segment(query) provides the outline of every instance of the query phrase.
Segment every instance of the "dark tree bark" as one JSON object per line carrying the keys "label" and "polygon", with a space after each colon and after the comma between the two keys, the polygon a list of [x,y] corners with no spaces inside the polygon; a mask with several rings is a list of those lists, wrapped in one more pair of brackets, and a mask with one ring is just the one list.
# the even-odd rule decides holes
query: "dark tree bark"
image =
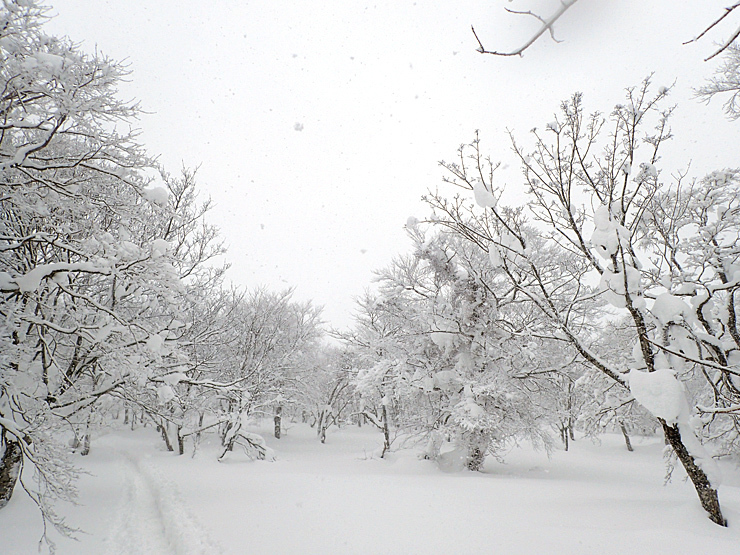
{"label": "dark tree bark", "polygon": [[620,422],[620,428],[625,440],[626,446],[629,452],[633,452],[634,450],[632,446],[631,441],[626,429],[624,422]]}
{"label": "dark tree bark", "polygon": [[87,456],[90,451],[90,445],[91,441],[90,436],[90,426],[91,416],[89,414],[85,425],[85,429],[82,440],[82,444],[80,454],[83,456]]}
{"label": "dark tree bark", "polygon": [[205,413],[201,411],[199,414],[198,427],[198,431],[196,435],[196,443],[199,443],[201,439],[201,430],[203,426],[204,414]]}
{"label": "dark tree bark", "polygon": [[86,431],[85,435],[83,436],[82,447],[80,453],[83,457],[89,455],[90,449],[90,437],[89,432]]}
{"label": "dark tree bark", "polygon": [[11,499],[22,465],[23,458],[21,444],[16,440],[5,439],[5,451],[0,462],[0,509],[6,506]]}
{"label": "dark tree bark", "polygon": [[160,424],[156,425],[162,436],[164,442],[165,442],[167,450],[171,452],[174,451],[173,447],[171,443],[167,432],[166,425]]}
{"label": "dark tree bark", "polygon": [[384,437],[384,443],[381,458],[384,458],[385,454],[389,451],[390,447],[390,435],[387,406],[384,403],[382,406],[382,421]]}
{"label": "dark tree bark", "polygon": [[274,423],[274,436],[277,440],[281,438],[281,424],[282,406],[278,406],[275,408]]}
{"label": "dark tree bark", "polygon": [[469,470],[474,471],[479,471],[482,469],[485,458],[485,451],[481,450],[478,446],[472,449],[469,455],[467,465]]}
{"label": "dark tree bark", "polygon": [[184,438],[181,434],[182,428],[182,426],[177,426],[177,434],[178,454],[183,456],[184,452]]}
{"label": "dark tree bark", "polygon": [[677,425],[668,425],[663,419],[659,419],[663,429],[666,439],[673,449],[686,471],[696,490],[702,506],[709,515],[710,520],[722,526],[727,526],[727,522],[722,515],[717,491],[712,486],[705,472],[697,465],[695,460],[686,447],[682,440],[680,432]]}
{"label": "dark tree bark", "polygon": [[566,426],[561,426],[560,428],[561,440],[563,442],[564,450],[567,452],[569,449],[569,438],[568,427]]}

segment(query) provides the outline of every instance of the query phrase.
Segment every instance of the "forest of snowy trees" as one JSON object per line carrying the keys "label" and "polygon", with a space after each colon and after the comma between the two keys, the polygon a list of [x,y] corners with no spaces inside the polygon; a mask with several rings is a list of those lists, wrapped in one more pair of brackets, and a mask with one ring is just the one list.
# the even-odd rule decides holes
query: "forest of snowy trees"
{"label": "forest of snowy trees", "polygon": [[[316,304],[294,300],[292,289],[232,286],[226,279],[225,246],[218,229],[209,219],[210,201],[200,194],[195,170],[173,172],[160,166],[130,130],[140,107],[120,99],[117,88],[128,75],[126,66],[44,33],[45,7],[31,1],[4,0],[0,12],[0,246],[0,510],[16,495],[30,495],[47,522],[64,532],[67,526],[54,503],[75,497],[77,471],[71,455],[94,451],[96,436],[110,427],[154,427],[168,450],[181,455],[195,451],[204,434],[218,435],[224,459],[238,446],[255,458],[271,458],[263,438],[245,429],[256,419],[270,419],[278,439],[285,420],[308,422],[323,443],[331,426],[373,426],[383,437],[382,453],[415,446],[431,461],[456,452],[470,471],[480,470],[486,457],[505,457],[507,444],[524,441],[546,449],[568,449],[573,440],[609,432],[623,434],[627,448],[635,435],[662,434],[672,450],[667,464],[683,466],[712,522],[726,525],[715,483],[717,458],[740,461],[740,169],[720,168],[704,177],[661,164],[661,150],[672,137],[670,90],[647,80],[627,89],[622,103],[613,108],[576,94],[562,103],[553,121],[525,136],[510,136],[527,202],[509,207],[498,179],[496,157],[477,134],[451,161],[442,163],[443,183],[425,197],[430,215],[406,222],[410,248],[381,270],[357,303],[355,326],[345,330],[330,330]],[[723,71],[701,91],[704,95],[729,94],[728,113],[736,117],[740,50],[730,45]]]}

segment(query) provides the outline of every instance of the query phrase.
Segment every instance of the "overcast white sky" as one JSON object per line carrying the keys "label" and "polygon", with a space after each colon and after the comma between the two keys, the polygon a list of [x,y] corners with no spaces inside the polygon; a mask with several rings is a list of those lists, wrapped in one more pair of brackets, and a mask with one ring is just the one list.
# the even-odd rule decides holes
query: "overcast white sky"
{"label": "overcast white sky", "polygon": [[[538,22],[503,12],[505,6],[551,12],[558,0],[357,1],[201,0],[48,0],[56,16],[48,28],[116,59],[127,59],[133,72],[121,95],[136,98],[149,114],[140,120],[142,142],[175,174],[181,166],[200,167],[198,178],[202,191],[217,203],[210,220],[219,225],[229,245],[230,280],[242,285],[296,286],[296,296],[325,306],[325,318],[338,328],[350,325],[354,299],[371,281],[373,272],[410,247],[402,228],[409,216],[428,214],[419,199],[426,190],[440,186],[439,160],[454,158],[458,145],[471,139],[478,128],[493,159],[512,162],[504,130],[511,129],[526,142],[528,129],[549,123],[561,100],[582,90],[589,111],[609,111],[622,97],[623,90],[654,71],[656,85],[677,83],[672,95],[679,107],[673,126],[676,137],[663,171],[671,173],[691,160],[693,173],[735,165],[740,124],[724,121],[719,101],[706,107],[691,98],[691,90],[712,73],[715,64],[701,62],[716,41],[728,35],[735,20],[698,45],[681,46],[719,15],[727,0],[580,0],[556,28],[561,44],[542,39],[521,58],[497,58],[479,55],[469,26],[473,23],[488,49],[518,46]],[[514,169],[501,175],[512,191],[518,186]]]}

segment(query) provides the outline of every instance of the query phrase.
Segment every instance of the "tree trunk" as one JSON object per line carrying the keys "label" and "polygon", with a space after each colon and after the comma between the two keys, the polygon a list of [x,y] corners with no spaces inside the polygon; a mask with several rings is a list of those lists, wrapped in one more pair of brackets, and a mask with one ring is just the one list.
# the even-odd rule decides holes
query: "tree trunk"
{"label": "tree trunk", "polygon": [[619,422],[621,431],[624,437],[627,448],[629,452],[633,452],[634,450],[631,444],[631,442],[625,426],[624,422],[621,421]]}
{"label": "tree trunk", "polygon": [[165,442],[167,450],[171,452],[174,451],[174,450],[170,441],[169,438],[166,427],[166,424],[158,424],[158,428],[161,433],[164,442]]}
{"label": "tree trunk", "polygon": [[677,425],[668,425],[663,419],[659,419],[663,429],[666,439],[673,449],[686,471],[696,490],[702,506],[709,515],[710,520],[722,526],[727,526],[727,522],[722,515],[717,491],[712,486],[705,472],[696,463],[694,458],[689,452],[682,440],[680,432]]}
{"label": "tree trunk", "polygon": [[5,439],[5,451],[0,462],[0,509],[6,506],[10,500],[20,472],[23,458],[21,444],[16,440]]}
{"label": "tree trunk", "polygon": [[470,471],[479,471],[482,469],[485,458],[485,451],[480,448],[476,446],[469,453],[467,466]]}
{"label": "tree trunk", "polygon": [[319,413],[318,418],[315,418],[315,422],[312,426],[312,428],[315,424],[317,427],[317,436],[320,437],[322,432],[323,425],[324,415],[323,411]]}
{"label": "tree trunk", "polygon": [[179,456],[184,454],[184,438],[181,434],[182,426],[178,425],[176,429],[177,434],[178,452]]}
{"label": "tree trunk", "polygon": [[204,414],[205,413],[201,411],[199,414],[198,425],[198,432],[196,433],[196,437],[195,442],[196,444],[200,442],[201,438],[201,430],[203,426]]}
{"label": "tree trunk", "polygon": [[277,440],[281,438],[281,424],[282,406],[278,406],[275,408],[274,423],[274,436]]}
{"label": "tree trunk", "polygon": [[85,434],[84,434],[82,443],[82,447],[80,452],[81,456],[85,456],[89,455],[90,449],[90,436],[89,431],[86,430]]}
{"label": "tree trunk", "polygon": [[384,403],[382,406],[382,419],[384,438],[384,443],[381,458],[384,458],[385,454],[390,448],[390,435],[388,417],[387,411],[387,407]]}
{"label": "tree trunk", "polygon": [[561,440],[562,441],[564,446],[564,450],[567,452],[569,449],[569,437],[568,430],[566,426],[561,426],[560,428]]}
{"label": "tree trunk", "polygon": [[[85,429],[82,440],[82,447],[80,453],[83,456],[87,456],[90,451],[90,442],[91,444],[90,436],[90,432],[91,414],[89,414],[85,425]],[[92,407],[91,410],[92,413]]]}

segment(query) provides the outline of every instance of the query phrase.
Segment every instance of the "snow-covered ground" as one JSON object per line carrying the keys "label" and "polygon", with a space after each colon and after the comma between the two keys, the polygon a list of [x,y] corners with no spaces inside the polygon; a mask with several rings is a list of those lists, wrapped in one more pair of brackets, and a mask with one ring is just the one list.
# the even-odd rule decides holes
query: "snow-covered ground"
{"label": "snow-covered ground", "polygon": [[[114,432],[95,441],[91,455],[76,460],[88,473],[80,481],[81,506],[62,506],[69,522],[85,531],[77,542],[57,538],[58,554],[208,554],[212,553],[323,554],[499,553],[504,554],[665,554],[688,553],[737,554],[740,549],[740,471],[726,466],[720,496],[730,527],[723,530],[705,517],[693,490],[676,468],[672,483],[664,486],[663,444],[659,439],[635,440],[635,453],[627,452],[620,437],[606,436],[599,446],[585,439],[575,442],[570,452],[556,451],[551,458],[525,447],[512,449],[504,464],[489,460],[484,473],[442,472],[436,464],[418,459],[410,452],[395,453],[386,461],[373,457],[381,442],[380,433],[367,427],[332,430],[323,446],[307,426],[296,424],[279,440],[268,437],[268,427],[262,431],[279,459],[251,462],[236,452],[219,464],[217,442],[204,441],[195,458],[163,452],[161,442],[151,429]],[[41,524],[33,506],[20,490],[0,516],[0,554],[23,555],[36,553]]]}

